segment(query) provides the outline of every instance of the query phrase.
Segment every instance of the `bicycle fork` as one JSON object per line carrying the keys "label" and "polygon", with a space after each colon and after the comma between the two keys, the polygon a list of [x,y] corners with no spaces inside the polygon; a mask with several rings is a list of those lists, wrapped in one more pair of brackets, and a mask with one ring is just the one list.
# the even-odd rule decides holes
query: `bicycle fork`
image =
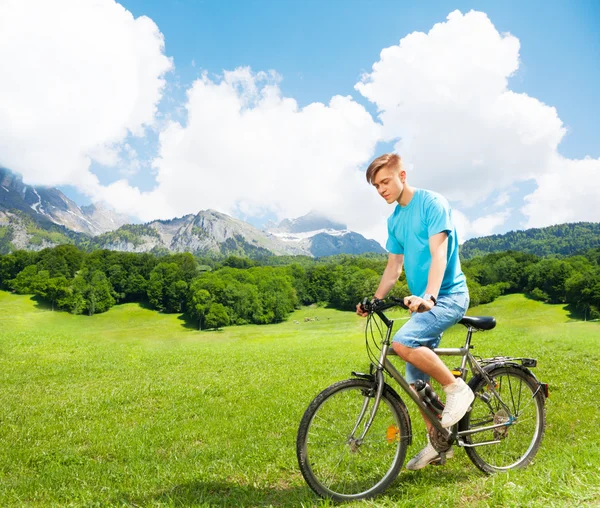
{"label": "bicycle fork", "polygon": [[382,370],[378,368],[375,374],[376,378],[375,381],[376,391],[374,397],[374,401],[369,418],[359,438],[354,437],[360,426],[367,412],[372,396],[371,394],[367,394],[364,398],[363,405],[354,427],[348,439],[348,443],[352,451],[356,452],[362,443],[373,422],[380,403],[385,384]]}

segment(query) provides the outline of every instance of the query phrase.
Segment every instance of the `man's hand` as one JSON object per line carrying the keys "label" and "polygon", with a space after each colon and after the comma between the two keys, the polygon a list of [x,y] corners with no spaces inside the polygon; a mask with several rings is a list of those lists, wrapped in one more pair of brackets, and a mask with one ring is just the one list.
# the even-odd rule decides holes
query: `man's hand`
{"label": "man's hand", "polygon": [[417,296],[412,295],[404,298],[404,303],[408,308],[410,312],[425,312],[429,311],[433,308],[434,304],[431,300],[425,300]]}
{"label": "man's hand", "polygon": [[364,317],[368,316],[369,313],[366,311],[362,305],[362,303],[358,303],[356,307],[356,312],[359,316]]}

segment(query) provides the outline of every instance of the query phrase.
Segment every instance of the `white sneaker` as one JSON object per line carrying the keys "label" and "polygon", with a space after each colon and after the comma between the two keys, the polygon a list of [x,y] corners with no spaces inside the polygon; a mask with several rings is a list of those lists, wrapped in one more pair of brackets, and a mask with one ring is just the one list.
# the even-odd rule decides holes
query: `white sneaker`
{"label": "white sneaker", "polygon": [[[428,440],[427,445],[414,457],[407,463],[406,468],[408,470],[419,470],[430,464],[435,464],[441,461],[440,455],[434,448]],[[446,454],[446,458],[453,458],[454,454],[452,447],[450,447]]]}
{"label": "white sneaker", "polygon": [[474,399],[474,395],[470,387],[466,384],[462,378],[457,378],[454,384],[443,387],[446,394],[446,401],[444,410],[442,414],[442,418],[441,423],[444,428],[450,427],[460,421],[469,408]]}

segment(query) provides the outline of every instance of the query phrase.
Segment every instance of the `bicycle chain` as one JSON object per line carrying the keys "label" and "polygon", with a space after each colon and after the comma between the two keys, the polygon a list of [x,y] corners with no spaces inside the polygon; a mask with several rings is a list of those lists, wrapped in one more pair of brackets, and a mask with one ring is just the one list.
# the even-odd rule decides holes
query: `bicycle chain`
{"label": "bicycle chain", "polygon": [[441,453],[450,450],[451,445],[448,441],[446,434],[439,431],[434,427],[431,427],[429,431],[429,438],[431,443],[435,450]]}

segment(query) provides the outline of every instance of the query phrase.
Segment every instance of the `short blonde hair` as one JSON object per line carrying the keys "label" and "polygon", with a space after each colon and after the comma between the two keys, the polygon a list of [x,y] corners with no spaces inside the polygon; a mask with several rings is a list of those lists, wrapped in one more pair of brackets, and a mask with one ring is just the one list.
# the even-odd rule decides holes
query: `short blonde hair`
{"label": "short blonde hair", "polygon": [[395,153],[388,153],[380,156],[373,160],[369,166],[366,172],[366,179],[370,185],[378,171],[386,167],[400,171],[403,169],[401,157]]}

